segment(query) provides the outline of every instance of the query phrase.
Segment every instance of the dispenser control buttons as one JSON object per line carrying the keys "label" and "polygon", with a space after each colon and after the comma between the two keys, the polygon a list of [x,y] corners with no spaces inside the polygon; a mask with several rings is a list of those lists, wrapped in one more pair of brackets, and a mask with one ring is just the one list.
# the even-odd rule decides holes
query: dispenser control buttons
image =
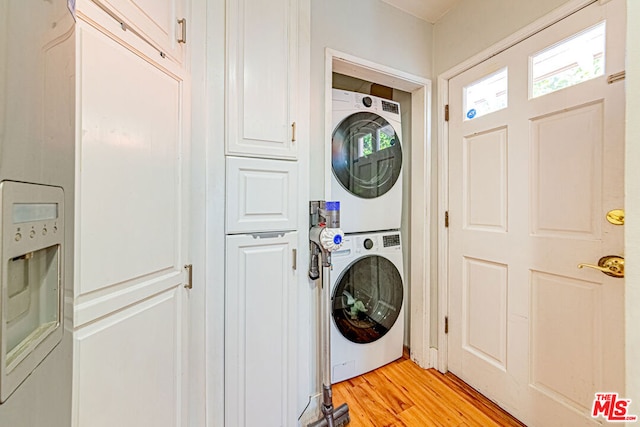
{"label": "dispenser control buttons", "polygon": [[48,231],[47,228],[43,228],[42,233],[43,236],[46,236]]}
{"label": "dispenser control buttons", "polygon": [[30,239],[31,238],[34,238],[36,234],[36,231],[33,229],[32,229],[29,234]]}
{"label": "dispenser control buttons", "polygon": [[19,242],[22,238],[22,234],[18,232],[18,233],[15,234],[15,238],[14,236],[16,242]]}
{"label": "dispenser control buttons", "polygon": [[55,234],[58,230],[58,227],[55,225],[54,224],[53,231]]}
{"label": "dispenser control buttons", "polygon": [[364,240],[364,245],[365,249],[369,250],[372,249],[373,245],[374,245],[372,240],[368,238]]}

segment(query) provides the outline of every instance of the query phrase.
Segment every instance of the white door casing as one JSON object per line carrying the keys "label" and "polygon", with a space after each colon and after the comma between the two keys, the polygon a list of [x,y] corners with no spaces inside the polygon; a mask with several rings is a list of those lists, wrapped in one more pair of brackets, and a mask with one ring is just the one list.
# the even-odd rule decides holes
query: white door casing
{"label": "white door casing", "polygon": [[[623,279],[608,277],[595,270],[578,270],[578,263],[596,264],[603,255],[623,255],[623,227],[611,225],[604,219],[609,210],[623,208],[624,82],[607,83],[607,76],[624,70],[624,1],[614,1],[601,5],[596,3],[450,80],[449,175],[449,369],[530,425],[583,425],[591,423],[590,413],[595,391],[624,391]],[[529,56],[606,19],[606,59],[604,76],[530,100],[528,88]],[[467,85],[506,67],[508,71],[508,108],[466,121],[462,93]]]}

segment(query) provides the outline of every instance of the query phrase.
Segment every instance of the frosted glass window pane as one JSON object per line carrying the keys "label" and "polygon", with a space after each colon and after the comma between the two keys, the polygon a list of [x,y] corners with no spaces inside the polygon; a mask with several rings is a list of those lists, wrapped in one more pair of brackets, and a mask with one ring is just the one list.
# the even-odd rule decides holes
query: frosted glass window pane
{"label": "frosted glass window pane", "polygon": [[531,79],[530,92],[532,98],[538,97],[604,75],[605,69],[605,23],[604,22],[560,42],[530,57]]}
{"label": "frosted glass window pane", "polygon": [[506,108],[508,104],[508,69],[504,68],[465,87],[463,92],[464,100],[464,120],[469,120]]}

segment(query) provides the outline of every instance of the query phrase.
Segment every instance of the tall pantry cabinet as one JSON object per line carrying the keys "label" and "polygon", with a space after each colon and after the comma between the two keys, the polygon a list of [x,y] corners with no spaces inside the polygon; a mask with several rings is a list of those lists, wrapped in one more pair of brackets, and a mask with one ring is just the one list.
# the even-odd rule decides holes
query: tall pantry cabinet
{"label": "tall pantry cabinet", "polygon": [[306,211],[301,197],[300,144],[304,140],[306,121],[299,103],[307,97],[300,93],[299,51],[306,51],[300,47],[300,22],[304,23],[300,9],[307,0],[227,0],[226,147],[226,214],[225,355],[225,425],[242,427],[258,425],[281,426],[295,425],[298,416],[296,408],[297,380],[297,308],[299,281],[307,275],[298,268],[300,214]]}
{"label": "tall pantry cabinet", "polygon": [[187,230],[189,183],[186,177],[189,142],[189,75],[185,65],[185,42],[188,0],[78,0],[76,4],[77,38],[76,221],[74,312],[73,317],[73,427],[114,427],[171,427],[188,426],[187,401],[188,305],[187,275],[184,268],[189,258]]}

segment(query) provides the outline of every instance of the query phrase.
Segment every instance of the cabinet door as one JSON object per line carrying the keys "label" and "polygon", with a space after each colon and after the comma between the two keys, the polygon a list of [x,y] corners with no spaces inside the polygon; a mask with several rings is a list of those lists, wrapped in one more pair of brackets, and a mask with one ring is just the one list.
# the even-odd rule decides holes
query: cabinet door
{"label": "cabinet door", "polygon": [[183,44],[178,41],[182,38],[183,25],[187,22],[181,23],[177,22],[185,17],[186,9],[184,5],[184,0],[94,0],[94,2],[105,7],[116,14],[118,18],[134,28],[158,47],[164,53],[176,61],[181,63],[183,59]]}
{"label": "cabinet door", "polygon": [[297,239],[297,231],[273,236],[241,235],[227,237],[225,324],[225,425],[238,427],[253,426],[289,426],[295,424],[296,380],[296,323],[294,318],[296,311],[296,275],[294,258]]}
{"label": "cabinet door", "polygon": [[297,155],[293,112],[295,108],[295,81],[297,56],[297,0],[227,0],[228,16],[227,38],[228,42],[228,125],[227,154],[262,157],[295,159]]}
{"label": "cabinet door", "polygon": [[297,202],[298,198],[297,179],[297,162],[280,160],[227,157],[227,234],[284,230],[295,230],[297,226]]}
{"label": "cabinet door", "polygon": [[78,76],[79,110],[76,167],[75,255],[74,324],[74,427],[135,426],[173,427],[186,426],[188,342],[186,330],[189,313],[184,267],[188,260],[189,205],[187,187],[189,166],[184,137],[186,82],[179,76],[168,72],[152,58],[146,56],[106,33],[102,27],[96,27],[78,19]]}

